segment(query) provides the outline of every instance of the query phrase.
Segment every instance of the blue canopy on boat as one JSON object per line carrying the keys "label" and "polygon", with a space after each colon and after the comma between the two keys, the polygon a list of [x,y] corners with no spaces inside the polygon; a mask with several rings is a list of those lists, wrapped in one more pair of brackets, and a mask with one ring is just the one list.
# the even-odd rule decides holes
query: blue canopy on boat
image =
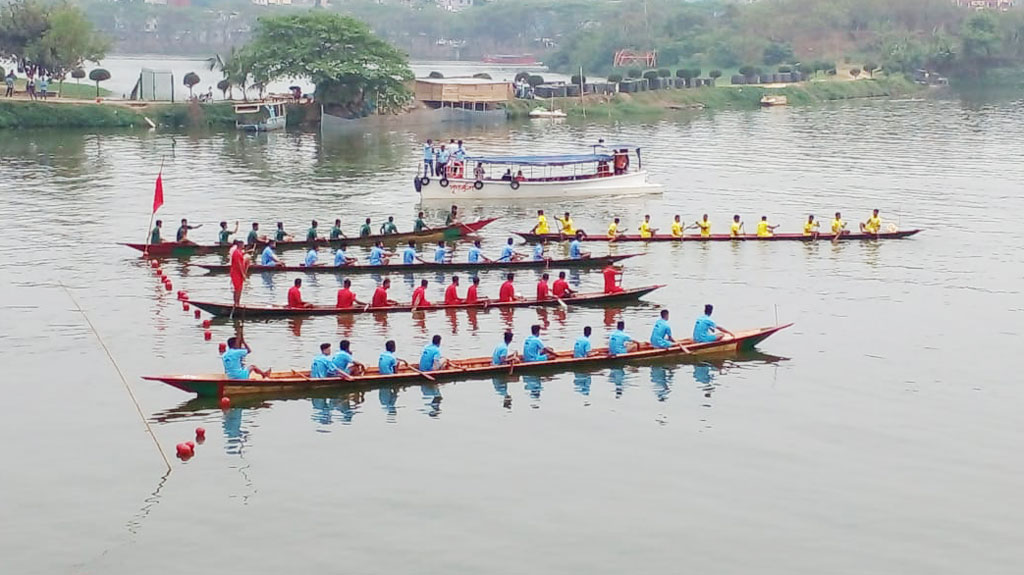
{"label": "blue canopy on boat", "polygon": [[472,163],[524,165],[537,166],[556,166],[599,162],[603,161],[608,162],[613,161],[613,156],[606,154],[574,154],[572,155],[530,156],[489,156],[467,157],[466,161]]}

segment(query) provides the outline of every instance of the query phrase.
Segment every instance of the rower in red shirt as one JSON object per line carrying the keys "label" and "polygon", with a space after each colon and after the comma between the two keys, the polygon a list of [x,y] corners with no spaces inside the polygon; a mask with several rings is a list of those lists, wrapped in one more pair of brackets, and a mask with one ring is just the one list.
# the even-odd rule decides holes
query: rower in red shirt
{"label": "rower in red shirt", "polygon": [[545,272],[542,275],[541,279],[537,285],[537,300],[541,301],[549,299],[550,295],[549,287],[548,283],[549,279],[549,274]]}
{"label": "rower in red shirt", "polygon": [[464,303],[466,301],[458,297],[459,276],[453,274],[451,284],[446,288],[444,301],[445,305],[456,305]]}
{"label": "rower in red shirt", "polygon": [[354,304],[365,306],[364,302],[359,301],[354,293],[351,289],[351,279],[345,279],[343,283],[343,288],[338,290],[337,295],[337,302],[336,307],[340,309],[345,309],[352,308]]}
{"label": "rower in red shirt", "polygon": [[568,283],[566,280],[566,272],[560,271],[558,279],[552,284],[552,294],[557,298],[572,297],[576,292],[570,288]]}
{"label": "rower in red shirt", "polygon": [[382,307],[387,307],[397,305],[396,301],[388,299],[387,291],[391,284],[390,279],[384,279],[381,285],[376,288],[371,301],[371,306],[375,308]]}
{"label": "rower in red shirt", "polygon": [[486,297],[478,297],[478,290],[480,279],[478,276],[474,276],[471,281],[471,286],[468,288],[465,303],[470,304],[484,303],[487,304],[490,300]]}
{"label": "rower in red shirt", "polygon": [[621,278],[621,271],[610,263],[602,272],[604,279],[604,293],[609,294],[620,293],[624,291],[618,284],[618,283]]}
{"label": "rower in red shirt", "polygon": [[422,279],[419,287],[415,288],[412,293],[412,306],[414,309],[418,307],[428,307],[432,305],[426,298],[426,288],[429,282],[425,279]]}
{"label": "rower in red shirt", "polygon": [[515,287],[513,282],[514,278],[514,273],[507,273],[507,279],[501,286],[499,292],[499,302],[511,302],[517,299],[515,291]]}
{"label": "rower in red shirt", "polygon": [[295,308],[312,308],[314,304],[303,301],[301,293],[301,286],[302,282],[301,278],[295,278],[293,287],[290,288],[287,295],[288,299],[288,307]]}

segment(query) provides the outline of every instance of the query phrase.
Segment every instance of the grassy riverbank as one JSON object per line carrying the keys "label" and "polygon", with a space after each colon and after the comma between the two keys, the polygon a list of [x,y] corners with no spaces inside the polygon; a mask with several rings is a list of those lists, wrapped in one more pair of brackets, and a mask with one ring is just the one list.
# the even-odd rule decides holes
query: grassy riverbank
{"label": "grassy riverbank", "polygon": [[[705,109],[712,110],[757,108],[763,95],[785,95],[790,105],[811,105],[837,100],[904,96],[921,91],[921,87],[901,76],[851,81],[815,81],[770,88],[762,86],[724,86],[682,89],[669,89],[608,96],[588,96],[582,100],[578,98],[556,98],[553,107],[564,111],[571,116],[582,116],[585,108],[587,116],[624,117],[646,115],[657,115],[681,109]],[[548,101],[532,100],[517,100],[507,104],[508,116],[515,118],[527,117],[531,109],[548,106]]]}
{"label": "grassy riverbank", "polygon": [[27,128],[90,128],[149,127],[146,118],[161,127],[178,128],[234,125],[234,113],[232,103],[199,104],[195,103],[159,104],[132,106],[110,102],[101,103],[57,101],[49,102],[18,100],[0,100],[0,129]]}

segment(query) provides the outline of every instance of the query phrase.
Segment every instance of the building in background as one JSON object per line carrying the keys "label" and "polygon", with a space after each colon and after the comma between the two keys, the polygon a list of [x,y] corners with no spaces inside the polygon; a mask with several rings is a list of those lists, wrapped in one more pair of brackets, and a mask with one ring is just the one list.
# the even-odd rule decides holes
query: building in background
{"label": "building in background", "polygon": [[954,0],[954,3],[959,7],[977,10],[992,10],[1007,11],[1015,6],[1015,0]]}
{"label": "building in background", "polygon": [[473,6],[473,0],[436,0],[436,5],[444,10],[449,11],[456,12]]}

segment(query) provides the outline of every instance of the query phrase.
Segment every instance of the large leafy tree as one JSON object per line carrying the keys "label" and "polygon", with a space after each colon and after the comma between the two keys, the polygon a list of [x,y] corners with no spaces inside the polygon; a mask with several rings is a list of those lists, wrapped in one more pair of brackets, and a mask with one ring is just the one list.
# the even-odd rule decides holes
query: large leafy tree
{"label": "large leafy tree", "polygon": [[375,107],[384,111],[394,111],[405,105],[410,97],[404,82],[413,78],[406,55],[373,34],[366,25],[352,18],[322,11],[311,11],[307,13],[260,18],[252,42],[243,49],[252,64],[252,78],[257,85],[281,78],[307,77],[316,85],[316,100],[349,116],[365,116]]}
{"label": "large leafy tree", "polygon": [[97,62],[104,56],[110,42],[97,32],[78,7],[64,2],[45,6],[34,0],[18,0],[4,7],[0,20],[0,57],[18,60],[25,68],[31,69],[40,74],[46,73],[62,80],[67,74],[80,67],[87,61]]}

